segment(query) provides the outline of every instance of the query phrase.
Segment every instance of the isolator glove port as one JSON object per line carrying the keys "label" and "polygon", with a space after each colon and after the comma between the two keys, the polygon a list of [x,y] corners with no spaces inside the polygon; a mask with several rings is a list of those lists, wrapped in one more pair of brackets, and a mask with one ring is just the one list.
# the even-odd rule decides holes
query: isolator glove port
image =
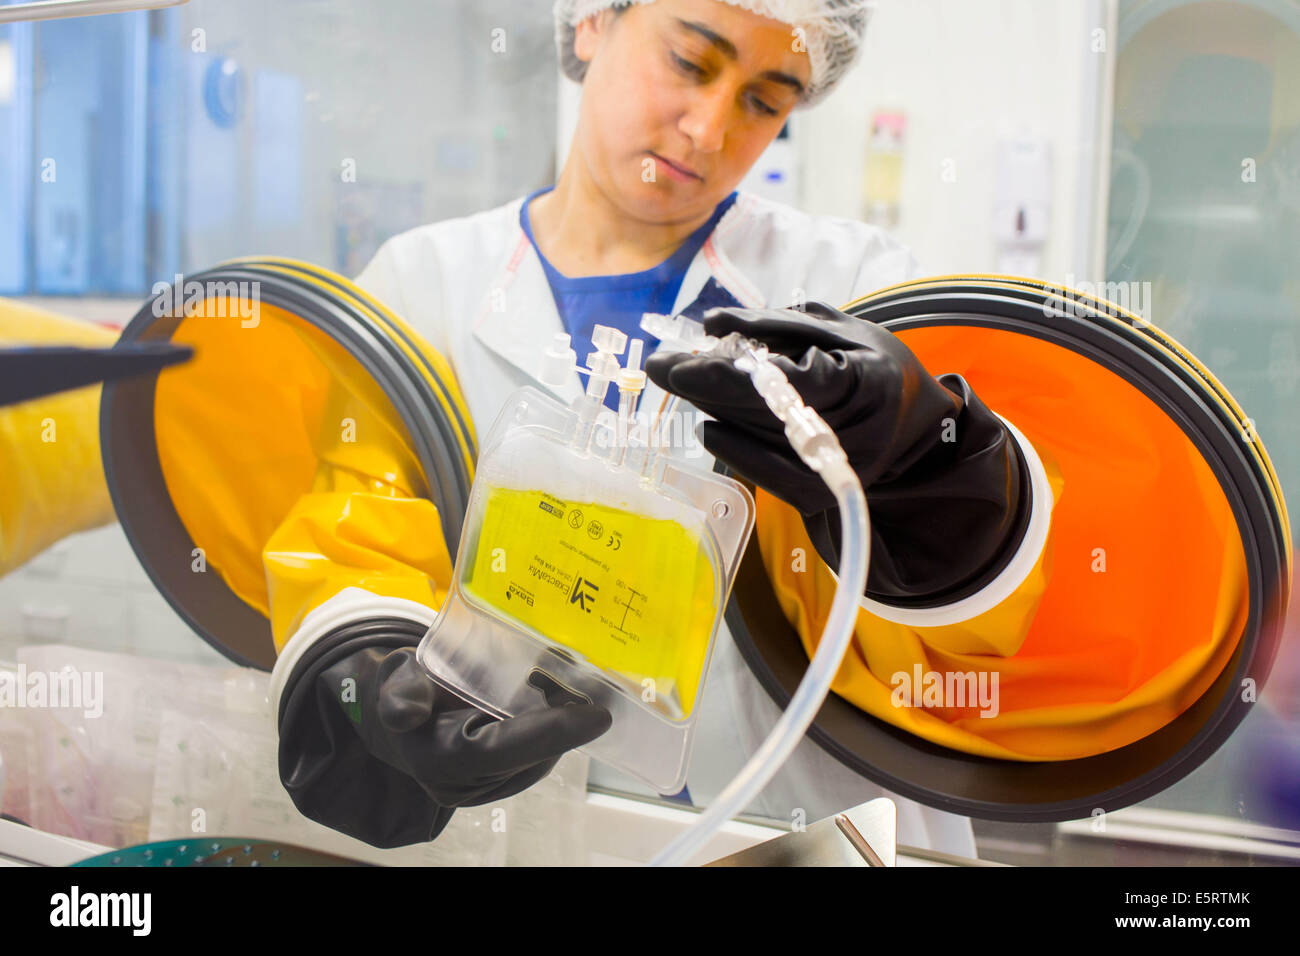
{"label": "isolator glove port", "polygon": [[[871,564],[866,593],[871,598],[895,605],[919,607],[949,603],[977,590],[993,578],[1014,553],[1027,525],[1030,494],[1028,477],[1015,440],[1001,420],[983,405],[960,374],[932,376],[901,340],[878,325],[815,302],[802,310],[713,309],[703,319],[706,334],[720,338],[734,331],[765,344],[806,404],[816,410],[836,433],[867,493],[872,526]],[[713,455],[799,511],[814,546],[827,565],[838,567],[839,521],[834,499],[824,483],[790,448],[779,423],[752,386],[749,376],[723,357],[658,352],[647,361],[646,370],[652,380],[717,420],[701,424],[700,439]]]}
{"label": "isolator glove port", "polygon": [[301,812],[309,818],[380,848],[430,841],[445,827],[456,807],[480,805],[517,794],[548,775],[563,754],[598,738],[611,724],[607,710],[575,698],[555,683],[539,685],[550,707],[499,721],[436,684],[417,663],[415,645],[420,637],[401,622],[368,622],[341,641],[325,638],[291,675],[281,704],[279,761],[282,782]]}

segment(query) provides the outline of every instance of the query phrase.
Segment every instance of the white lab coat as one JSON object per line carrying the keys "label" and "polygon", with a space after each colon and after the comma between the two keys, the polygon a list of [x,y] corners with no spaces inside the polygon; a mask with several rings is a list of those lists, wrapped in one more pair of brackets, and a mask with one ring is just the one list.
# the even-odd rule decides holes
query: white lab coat
{"label": "white lab coat", "polygon": [[[417,228],[386,241],[356,282],[404,318],[451,362],[480,437],[490,428],[506,396],[523,384],[546,389],[568,402],[583,387],[576,372],[564,388],[547,388],[536,379],[542,353],[557,333],[565,331],[538,256],[519,225],[520,198],[496,209]],[[712,277],[746,307],[783,307],[800,300],[843,304],[860,295],[920,274],[909,251],[877,228],[844,219],[815,216],[742,192],[691,263],[673,311],[689,306]],[[970,820],[893,796],[847,768],[806,739],[749,810],[777,820],[812,822],[881,795],[890,795],[898,805],[899,843],[975,857]],[[778,719],[780,711],[744,663],[724,621],[700,706],[698,734],[686,785],[697,806],[709,803],[738,771]],[[646,793],[644,786],[593,762],[593,783]],[[663,392],[649,382],[641,407],[657,408]],[[706,451],[698,464],[712,465]]]}

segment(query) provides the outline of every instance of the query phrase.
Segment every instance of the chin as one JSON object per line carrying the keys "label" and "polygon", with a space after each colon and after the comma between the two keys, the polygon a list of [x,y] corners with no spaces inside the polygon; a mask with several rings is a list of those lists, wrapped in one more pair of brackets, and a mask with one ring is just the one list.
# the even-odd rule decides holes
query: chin
{"label": "chin", "polygon": [[625,197],[629,211],[635,212],[644,221],[668,223],[679,221],[710,212],[728,193],[716,196],[700,187],[661,182],[654,183],[641,183]]}

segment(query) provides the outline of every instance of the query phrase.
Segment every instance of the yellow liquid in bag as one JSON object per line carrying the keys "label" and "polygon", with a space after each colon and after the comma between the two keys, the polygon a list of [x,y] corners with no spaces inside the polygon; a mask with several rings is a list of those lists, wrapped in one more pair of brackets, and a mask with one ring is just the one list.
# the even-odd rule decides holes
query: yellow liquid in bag
{"label": "yellow liquid in bag", "polygon": [[653,518],[594,503],[566,501],[542,491],[496,488],[487,493],[483,522],[472,545],[473,562],[460,581],[467,598],[581,655],[587,661],[632,683],[643,699],[675,719],[684,719],[693,709],[716,614],[714,566],[699,532],[673,520]]}

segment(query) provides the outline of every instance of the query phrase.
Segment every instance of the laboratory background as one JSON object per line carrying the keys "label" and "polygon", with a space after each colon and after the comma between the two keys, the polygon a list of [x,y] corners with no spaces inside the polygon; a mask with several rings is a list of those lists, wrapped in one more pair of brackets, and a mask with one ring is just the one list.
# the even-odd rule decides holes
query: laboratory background
{"label": "laboratory background", "polygon": [[[1294,410],[1300,395],[1300,5],[1284,0],[880,0],[857,66],[817,109],[796,112],[741,186],[805,211],[874,222],[910,247],[929,275],[1013,273],[1073,287],[1111,282],[1142,291],[1144,313],[1208,365],[1253,418],[1289,500],[1300,501],[1300,452]],[[551,3],[321,0],[193,0],[171,8],[47,22],[0,23],[0,295],[101,326],[124,327],[159,283],[250,253],[290,257],[355,277],[385,240],[417,225],[485,210],[553,183],[564,160],[581,90],[557,70]],[[233,665],[191,632],[149,580],[117,525],[63,540],[0,581],[0,666],[103,671],[114,691],[102,720],[57,710],[0,710],[0,792],[5,816],[67,840],[67,860],[89,847],[113,848],[187,836],[195,806],[207,808],[207,832],[270,837],[367,861],[460,864],[644,862],[676,827],[674,803],[568,753],[552,776],[511,800],[522,807],[507,841],[494,834],[491,807],[461,810],[434,844],[379,851],[298,815],[276,776],[274,726],[265,712],[266,674]],[[1273,673],[1259,703],[1215,755],[1167,790],[1097,822],[973,822],[980,861],[1035,865],[1294,864],[1300,860],[1300,668],[1293,606]],[[790,823],[749,816],[726,831],[736,850]],[[899,845],[898,862],[974,865]]]}

